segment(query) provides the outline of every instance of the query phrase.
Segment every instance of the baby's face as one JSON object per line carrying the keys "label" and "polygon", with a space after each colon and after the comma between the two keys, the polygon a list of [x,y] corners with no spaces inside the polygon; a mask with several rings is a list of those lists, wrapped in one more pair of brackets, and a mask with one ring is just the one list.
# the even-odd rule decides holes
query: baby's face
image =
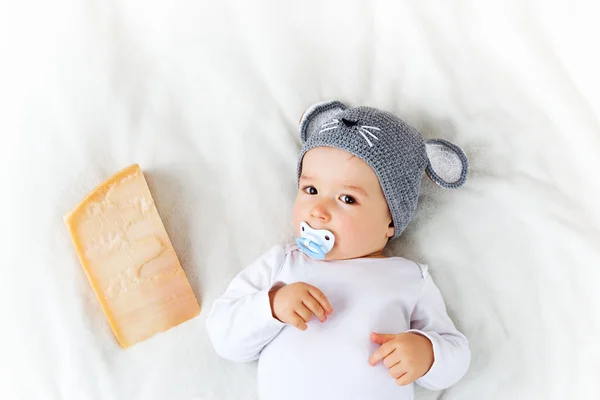
{"label": "baby's face", "polygon": [[314,229],[327,229],[335,235],[335,246],[326,256],[327,260],[382,256],[382,251],[388,240],[394,233],[394,228],[390,226],[392,219],[378,179],[374,172],[363,160],[337,148],[325,147],[317,147],[307,152],[303,159],[299,189],[293,210],[293,217],[296,235],[300,237],[300,222],[305,221]]}

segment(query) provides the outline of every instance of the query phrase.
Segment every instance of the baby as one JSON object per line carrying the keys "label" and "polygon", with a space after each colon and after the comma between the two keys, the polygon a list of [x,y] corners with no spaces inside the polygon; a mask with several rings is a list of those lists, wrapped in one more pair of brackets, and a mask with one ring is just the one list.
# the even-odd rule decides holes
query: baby
{"label": "baby", "polygon": [[399,257],[384,257],[383,250],[388,241],[401,235],[414,213],[424,172],[437,184],[446,188],[457,188],[466,181],[468,160],[457,146],[442,140],[425,141],[417,131],[392,114],[368,107],[348,108],[338,101],[317,103],[306,111],[299,124],[303,147],[298,163],[299,188],[293,211],[293,220],[298,238],[296,245],[275,246],[237,275],[220,298],[215,301],[207,319],[209,336],[218,354],[233,361],[244,362],[258,359],[258,391],[260,399],[362,399],[413,399],[413,381],[425,388],[436,390],[447,388],[461,379],[468,369],[470,357],[467,339],[456,328],[447,314],[442,297],[425,266]]}

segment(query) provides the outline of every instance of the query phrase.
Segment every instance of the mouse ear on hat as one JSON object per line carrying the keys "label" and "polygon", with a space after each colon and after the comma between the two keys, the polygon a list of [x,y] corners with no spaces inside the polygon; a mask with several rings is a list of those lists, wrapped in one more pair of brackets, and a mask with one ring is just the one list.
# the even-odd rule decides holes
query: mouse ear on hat
{"label": "mouse ear on hat", "polygon": [[429,162],[425,171],[432,181],[443,188],[448,189],[454,189],[463,185],[466,181],[468,173],[468,161],[464,152],[457,146],[443,139],[434,139],[425,141],[427,155]]}
{"label": "mouse ear on hat", "polygon": [[323,124],[333,119],[347,108],[344,104],[338,101],[324,101],[312,105],[312,106],[307,109],[301,118],[299,127],[302,143],[306,142],[312,134],[318,132]]}

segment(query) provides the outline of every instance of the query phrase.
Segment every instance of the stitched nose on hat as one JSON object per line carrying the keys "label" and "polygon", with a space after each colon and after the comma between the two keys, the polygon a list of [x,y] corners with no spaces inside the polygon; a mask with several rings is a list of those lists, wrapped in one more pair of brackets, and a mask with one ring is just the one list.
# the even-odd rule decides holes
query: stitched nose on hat
{"label": "stitched nose on hat", "polygon": [[356,125],[359,122],[356,120],[351,120],[343,118],[342,119],[343,124],[347,127],[351,127]]}

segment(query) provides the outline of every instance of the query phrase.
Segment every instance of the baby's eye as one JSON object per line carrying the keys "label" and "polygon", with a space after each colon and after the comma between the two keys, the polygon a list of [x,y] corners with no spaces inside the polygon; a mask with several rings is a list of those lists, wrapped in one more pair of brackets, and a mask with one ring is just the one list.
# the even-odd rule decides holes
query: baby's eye
{"label": "baby's eye", "polygon": [[316,195],[318,193],[316,188],[312,186],[308,186],[303,189],[305,193],[309,194],[310,195]]}
{"label": "baby's eye", "polygon": [[351,196],[346,195],[342,195],[341,197],[340,195],[340,200],[343,202],[347,204],[354,204],[356,203],[356,199]]}

